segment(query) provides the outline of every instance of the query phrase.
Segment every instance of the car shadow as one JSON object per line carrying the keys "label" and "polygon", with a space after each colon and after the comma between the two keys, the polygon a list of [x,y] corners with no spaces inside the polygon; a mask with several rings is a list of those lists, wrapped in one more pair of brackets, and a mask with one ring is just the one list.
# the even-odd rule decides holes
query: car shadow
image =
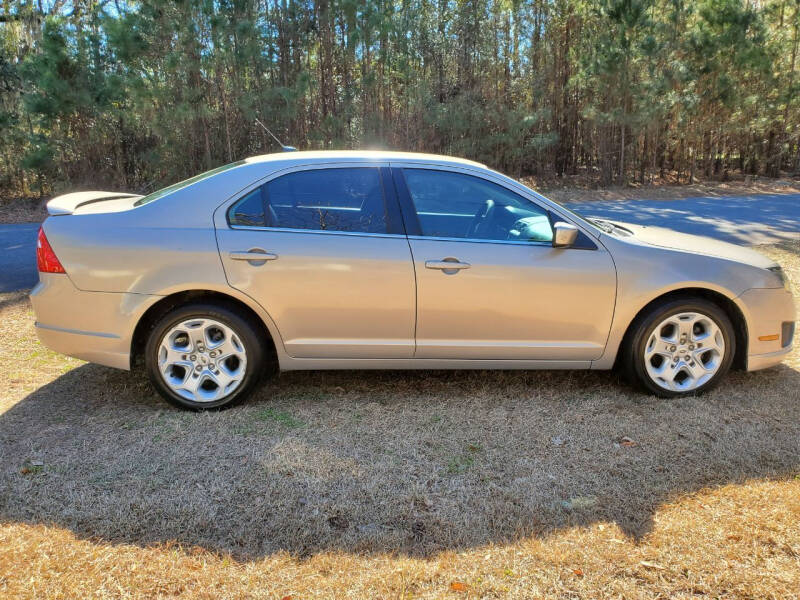
{"label": "car shadow", "polygon": [[603,372],[368,372],[286,373],[269,383],[247,404],[216,413],[191,413],[172,408],[154,395],[142,376],[88,364],[74,369],[36,390],[0,415],[0,521],[55,525],[69,529],[82,538],[141,545],[173,541],[253,560],[282,550],[301,557],[328,550],[362,553],[384,552],[423,556],[531,536],[545,536],[560,529],[600,522],[616,522],[629,536],[640,537],[652,530],[654,514],[662,504],[710,486],[792,476],[800,471],[800,372],[786,365],[758,373],[733,373],[720,388],[701,398],[662,400],[640,394]]}

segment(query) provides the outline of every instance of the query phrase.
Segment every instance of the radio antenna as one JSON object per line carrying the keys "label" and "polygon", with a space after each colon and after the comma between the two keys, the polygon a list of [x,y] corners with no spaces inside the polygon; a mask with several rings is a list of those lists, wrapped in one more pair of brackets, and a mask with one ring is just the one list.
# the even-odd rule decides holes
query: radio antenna
{"label": "radio antenna", "polygon": [[290,152],[297,151],[296,147],[284,145],[257,117],[254,121],[258,124],[275,140],[284,152]]}

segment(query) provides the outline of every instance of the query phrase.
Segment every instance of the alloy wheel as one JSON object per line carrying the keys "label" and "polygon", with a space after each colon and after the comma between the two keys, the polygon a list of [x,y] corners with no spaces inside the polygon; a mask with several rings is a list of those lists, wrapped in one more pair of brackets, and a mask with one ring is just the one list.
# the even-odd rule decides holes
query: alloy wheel
{"label": "alloy wheel", "polygon": [[209,318],[192,318],[175,325],[164,334],[158,347],[158,369],[164,382],[177,395],[194,402],[212,402],[224,398],[233,392],[244,380],[247,363],[247,356],[244,344],[232,328],[217,320]]}
{"label": "alloy wheel", "polygon": [[725,341],[721,328],[710,316],[696,312],[683,312],[669,316],[661,321],[652,331],[645,346],[644,357],[646,371],[651,380],[663,389],[682,392],[691,391],[699,388],[712,379],[722,365],[726,353]]}

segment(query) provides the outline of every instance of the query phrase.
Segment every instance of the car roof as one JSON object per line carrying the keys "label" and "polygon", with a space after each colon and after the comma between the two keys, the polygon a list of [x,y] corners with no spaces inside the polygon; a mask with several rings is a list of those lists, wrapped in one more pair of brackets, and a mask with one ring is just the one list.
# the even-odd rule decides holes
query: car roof
{"label": "car roof", "polygon": [[442,155],[406,152],[366,150],[325,150],[317,151],[283,152],[259,155],[246,158],[243,162],[250,163],[281,162],[286,161],[297,162],[324,162],[334,160],[342,160],[403,161],[467,165],[487,168],[483,164],[465,159]]}

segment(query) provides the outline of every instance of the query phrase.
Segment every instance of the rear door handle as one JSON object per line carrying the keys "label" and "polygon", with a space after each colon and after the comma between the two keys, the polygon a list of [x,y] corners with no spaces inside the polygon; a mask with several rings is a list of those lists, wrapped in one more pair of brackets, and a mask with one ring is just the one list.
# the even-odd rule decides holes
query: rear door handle
{"label": "rear door handle", "polygon": [[439,261],[433,260],[425,262],[425,268],[434,269],[445,271],[456,271],[471,268],[471,263],[462,262],[457,259],[448,257],[448,258]]}
{"label": "rear door handle", "polygon": [[247,261],[256,266],[263,264],[267,261],[277,260],[278,255],[259,249],[251,249],[247,251],[233,251],[229,253],[229,258],[233,260],[240,260]]}

